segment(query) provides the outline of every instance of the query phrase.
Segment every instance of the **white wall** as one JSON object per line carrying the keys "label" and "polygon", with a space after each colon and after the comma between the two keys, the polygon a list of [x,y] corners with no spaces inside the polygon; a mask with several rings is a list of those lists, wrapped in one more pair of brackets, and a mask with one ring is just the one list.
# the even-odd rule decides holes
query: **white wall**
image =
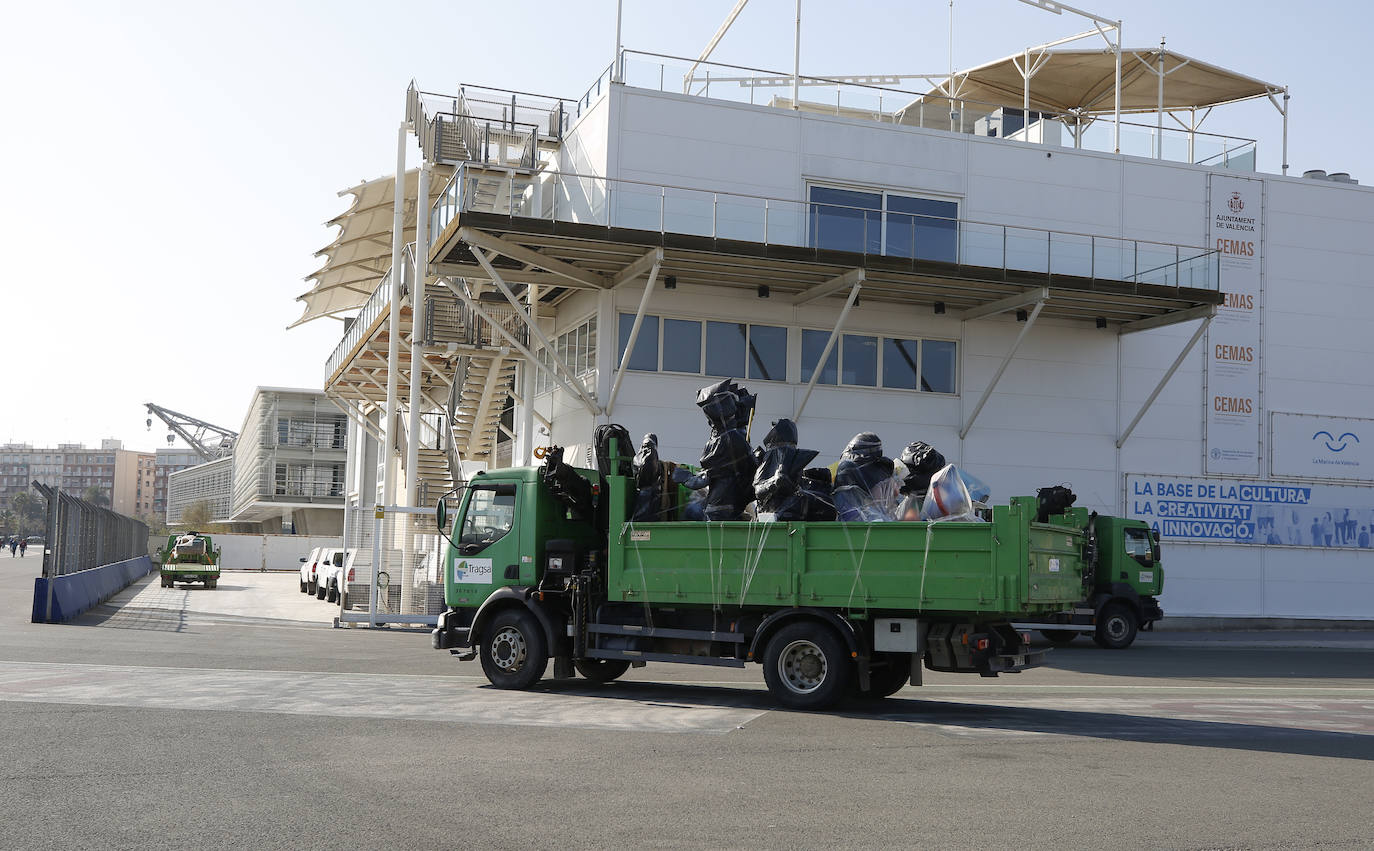
{"label": "white wall", "polygon": [[[960,340],[959,396],[818,386],[799,425],[802,445],[822,451],[818,463],[832,462],[856,431],[876,430],[893,456],[910,440],[923,439],[991,484],[997,501],[1058,482],[1069,482],[1084,504],[1101,511],[1124,511],[1124,476],[1131,472],[1195,477],[1202,474],[1205,352],[1199,343],[1120,451],[1114,443],[1197,326],[1192,322],[1123,337],[1085,323],[1040,320],[1009,367],[965,441],[957,435],[1021,327],[1009,315],[965,323],[916,307],[864,304],[849,316],[849,332]],[[606,162],[611,177],[803,202],[808,182],[832,182],[956,198],[962,219],[1198,246],[1207,242],[1207,170],[1189,166],[777,110],[615,87],[608,99]],[[1373,313],[1374,189],[1264,175],[1265,183],[1263,409],[1374,418],[1374,335],[1367,331]],[[1374,619],[1374,561],[1367,552],[1179,543],[1168,547],[1165,607],[1170,614]],[[628,372],[612,419],[627,426],[636,442],[644,432],[656,432],[663,458],[695,462],[708,431],[693,403],[696,390],[714,378]],[[843,300],[837,297],[798,309],[777,300],[686,286],[654,293],[649,313],[687,318],[726,318],[799,328],[830,328]],[[793,330],[788,382],[741,381],[760,396],[753,437],[759,443],[772,418],[791,416],[805,389],[799,380],[800,335]],[[602,298],[600,398],[605,399],[615,368],[616,312],[635,312],[642,290],[633,284]],[[556,442],[589,441],[592,418],[566,400],[554,400]]]}
{"label": "white wall", "polygon": [[342,539],[337,536],[212,534],[212,542],[221,549],[221,568],[227,570],[295,570],[299,568],[299,559],[308,555],[311,549],[318,547],[342,547]]}

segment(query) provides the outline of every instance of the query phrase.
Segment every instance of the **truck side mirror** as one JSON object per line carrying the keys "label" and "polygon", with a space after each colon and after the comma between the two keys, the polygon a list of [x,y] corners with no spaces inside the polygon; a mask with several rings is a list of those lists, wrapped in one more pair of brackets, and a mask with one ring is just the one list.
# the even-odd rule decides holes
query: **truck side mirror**
{"label": "truck side mirror", "polygon": [[448,532],[447,525],[447,514],[446,501],[444,498],[440,498],[437,503],[436,508],[436,523],[439,529],[444,532]]}

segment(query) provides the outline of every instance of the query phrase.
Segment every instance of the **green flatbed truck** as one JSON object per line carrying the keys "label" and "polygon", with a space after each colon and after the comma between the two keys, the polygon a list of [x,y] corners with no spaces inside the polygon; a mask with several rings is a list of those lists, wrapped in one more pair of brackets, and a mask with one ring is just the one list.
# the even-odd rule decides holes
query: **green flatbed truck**
{"label": "green flatbed truck", "polygon": [[1066,513],[1087,529],[1088,545],[1082,598],[1066,611],[1045,617],[1019,619],[1017,627],[1038,629],[1047,640],[1062,647],[1081,634],[1090,634],[1097,645],[1110,649],[1125,649],[1131,645],[1141,630],[1149,631],[1164,614],[1158,598],[1163,589],[1164,578],[1158,535],[1142,521],[1091,514],[1084,508],[1070,508]]}
{"label": "green flatbed truck", "polygon": [[161,587],[168,588],[174,587],[175,583],[203,583],[207,589],[216,589],[220,573],[220,549],[215,547],[210,536],[193,531],[179,535],[174,533],[168,536],[167,544],[160,553],[160,567]]}
{"label": "green flatbed truck", "polygon": [[629,522],[636,486],[612,456],[608,474],[577,469],[595,494],[595,512],[577,511],[555,496],[540,468],[510,468],[479,474],[457,488],[451,516],[447,497],[438,504],[438,522],[449,541],[444,561],[445,608],[433,633],[433,646],[468,660],[479,657],[486,677],[499,688],[527,688],[543,677],[552,658],[555,679],[574,672],[603,683],[649,661],[737,667],[760,662],[768,688],[779,702],[792,708],[824,708],[850,696],[880,698],[921,682],[922,668],[992,677],[1042,665],[1046,651],[1033,649],[1010,621],[1059,613],[1081,599],[1087,547],[1086,515],[1071,512],[1036,521],[1036,498],[1018,497],[991,509],[990,522]]}

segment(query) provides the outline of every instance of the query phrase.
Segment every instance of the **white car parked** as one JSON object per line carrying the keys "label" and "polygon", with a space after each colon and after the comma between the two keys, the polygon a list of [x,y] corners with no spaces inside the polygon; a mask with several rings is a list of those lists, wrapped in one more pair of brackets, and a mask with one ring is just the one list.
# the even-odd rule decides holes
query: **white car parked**
{"label": "white car parked", "polygon": [[345,552],[342,548],[325,548],[320,551],[315,574],[316,585],[314,591],[317,599],[324,600],[332,603],[337,601],[344,571],[344,564]]}
{"label": "white car parked", "polygon": [[308,555],[300,560],[301,564],[299,572],[300,592],[312,594],[316,593],[316,573],[318,560],[323,548],[316,547],[311,550]]}

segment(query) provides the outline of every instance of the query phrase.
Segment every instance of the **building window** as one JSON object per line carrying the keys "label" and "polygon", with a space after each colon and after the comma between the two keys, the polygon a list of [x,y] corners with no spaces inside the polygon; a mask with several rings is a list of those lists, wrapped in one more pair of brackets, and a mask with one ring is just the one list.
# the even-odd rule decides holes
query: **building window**
{"label": "building window", "polygon": [[[817,380],[818,384],[840,384],[852,386],[913,390],[951,394],[957,392],[957,343],[950,341],[889,338],[866,335],[844,334],[831,352]],[[803,383],[809,383],[831,332],[803,328],[802,335],[800,378]]]}
{"label": "building window", "polygon": [[[594,315],[552,340],[553,348],[574,373],[580,377],[596,369],[597,345],[597,321]],[[556,382],[549,376],[549,371],[557,371],[552,358],[547,350],[541,348],[535,353],[539,363],[548,369],[535,370],[535,393],[540,394],[548,392],[556,386]],[[621,333],[628,336],[628,328]],[[642,329],[640,343],[645,336]],[[636,353],[642,347],[637,344]]]}
{"label": "building window", "polygon": [[810,213],[809,244],[817,248],[949,262],[958,261],[958,201],[923,197],[890,192],[854,190],[812,185],[809,190]]}
{"label": "building window", "polygon": [[[646,315],[627,368],[642,371],[663,371],[757,380],[784,381],[786,377],[788,328],[783,327],[731,322],[681,320]],[[618,316],[620,328],[617,365],[627,346],[634,315],[622,313]],[[651,343],[645,341],[651,327],[652,331]]]}

